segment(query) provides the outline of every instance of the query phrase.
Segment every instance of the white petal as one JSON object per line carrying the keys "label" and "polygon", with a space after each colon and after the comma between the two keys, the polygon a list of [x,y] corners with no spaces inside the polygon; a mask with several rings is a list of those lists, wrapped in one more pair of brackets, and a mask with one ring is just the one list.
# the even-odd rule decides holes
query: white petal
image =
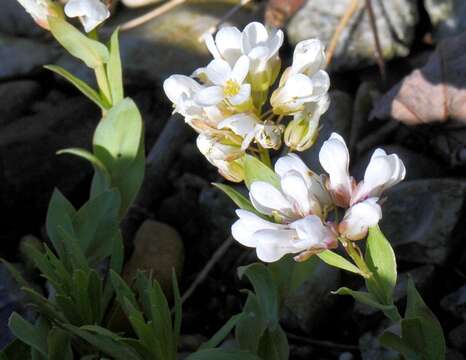
{"label": "white petal", "polygon": [[275,212],[282,214],[289,215],[291,212],[291,206],[290,202],[286,199],[282,193],[272,185],[266,182],[260,181],[256,181],[251,184],[250,191],[250,199],[256,209],[260,212],[267,215],[271,215]]}
{"label": "white petal", "polygon": [[329,89],[330,85],[330,79],[328,73],[323,70],[319,70],[317,73],[312,76],[313,91],[312,96],[310,100],[314,101],[319,99],[327,93]]}
{"label": "white petal", "polygon": [[211,106],[216,105],[221,102],[224,98],[223,88],[220,86],[211,86],[206,88],[205,88],[198,92],[195,96],[195,100],[199,105],[204,106]]}
{"label": "white petal", "polygon": [[84,27],[86,32],[90,32],[92,30],[103,21],[109,17],[110,13],[106,5],[105,5],[99,0],[70,0],[65,6],[65,14],[69,17],[75,17],[79,16],[82,23]]}
{"label": "white petal", "polygon": [[235,27],[222,27],[218,32],[215,38],[215,42],[217,46],[218,50],[225,61],[226,60],[231,66],[235,63],[241,55],[241,32]]}
{"label": "white petal", "polygon": [[310,40],[305,40],[298,43],[295,48],[293,58],[292,69],[293,73],[297,73],[301,72],[306,74],[311,75],[324,67],[325,63],[325,58],[324,47],[321,41],[317,39],[308,39]]}
{"label": "white petal", "polygon": [[257,247],[257,239],[254,237],[254,233],[260,230],[267,229],[279,229],[284,226],[278,224],[272,223],[263,219],[251,212],[242,209],[238,209],[236,212],[239,218],[232,226],[231,230],[233,238],[245,246],[252,247]]}
{"label": "white petal", "polygon": [[288,171],[292,170],[297,171],[304,176],[309,176],[310,170],[306,165],[299,157],[299,156],[293,153],[290,153],[278,159],[276,163],[274,168],[276,173],[281,177],[285,175]]}
{"label": "white petal", "polygon": [[257,246],[256,251],[259,259],[265,262],[275,262],[288,253],[294,253],[302,251],[302,248],[295,246],[293,239],[296,233],[292,230],[273,230],[267,229],[258,231],[253,235],[257,241]]}
{"label": "white petal", "polygon": [[284,39],[284,34],[282,30],[278,29],[276,32],[269,37],[268,45],[269,49],[269,57],[274,57],[278,52],[283,43]]}
{"label": "white petal", "polygon": [[235,64],[232,70],[231,74],[231,78],[237,82],[238,84],[242,84],[245,79],[247,75],[249,70],[249,66],[250,62],[248,57],[243,55],[238,60]]}
{"label": "white petal", "polygon": [[311,210],[311,202],[310,195],[308,191],[308,187],[305,179],[301,176],[299,172],[293,170],[286,173],[281,179],[281,187],[283,192],[290,200],[293,204],[294,211],[299,211],[300,215],[304,216],[309,214]]}
{"label": "white petal", "polygon": [[223,85],[226,81],[230,79],[231,75],[231,68],[229,64],[225,61],[220,59],[215,59],[210,62],[206,68],[206,74],[209,80],[213,83],[217,85]]}
{"label": "white petal", "polygon": [[249,100],[251,93],[251,85],[249,84],[244,84],[242,85],[241,85],[240,89],[237,95],[234,96],[229,98],[229,102],[230,101],[232,105],[240,105],[244,103]]}
{"label": "white petal", "polygon": [[253,48],[262,43],[267,41],[268,37],[269,37],[268,32],[264,25],[258,22],[252,22],[245,27],[242,34],[242,49],[243,53],[247,55]]}
{"label": "white petal", "polygon": [[209,51],[215,59],[220,59],[222,58],[220,53],[217,47],[213,37],[211,33],[206,33],[204,36],[204,40],[207,47]]}
{"label": "white petal", "polygon": [[191,78],[183,75],[172,75],[164,81],[163,86],[165,93],[172,103],[178,104],[181,99],[182,94],[190,95],[201,90],[203,87]]}
{"label": "white petal", "polygon": [[254,132],[254,128],[258,121],[256,117],[252,114],[248,113],[241,113],[229,117],[219,123],[218,128],[221,129],[227,128],[232,130],[236,134],[242,136],[240,137],[245,137],[252,132]]}
{"label": "white petal", "polygon": [[335,133],[332,133],[329,139],[325,141],[319,153],[319,160],[323,169],[329,174],[330,180],[330,188],[334,191],[342,195],[348,202],[351,195],[351,180],[348,173],[349,163],[349,153],[344,139],[339,135]]}
{"label": "white petal", "polygon": [[382,211],[380,206],[377,202],[379,198],[370,198],[362,202],[355,204],[346,211],[343,221],[339,224],[339,230],[344,237],[351,240],[359,240],[365,237],[369,227],[376,225],[382,217]]}

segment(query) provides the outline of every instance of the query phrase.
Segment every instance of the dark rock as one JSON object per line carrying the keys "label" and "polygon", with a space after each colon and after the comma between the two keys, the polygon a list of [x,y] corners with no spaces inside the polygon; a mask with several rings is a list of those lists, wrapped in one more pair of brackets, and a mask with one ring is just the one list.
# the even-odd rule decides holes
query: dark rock
{"label": "dark rock", "polygon": [[[407,170],[405,181],[415,180],[419,179],[440,177],[444,175],[446,171],[445,166],[441,163],[434,159],[399,145],[384,145],[379,146],[389,154],[395,153],[401,158]],[[352,175],[358,180],[362,180],[367,166],[374,151],[373,149],[360,156],[352,168]]]}
{"label": "dark rock", "polygon": [[10,244],[14,246],[12,240],[39,227],[45,219],[37,214],[44,214],[54,187],[58,187],[65,195],[70,195],[82,181],[89,177],[93,168],[82,160],[68,156],[57,156],[56,152],[61,149],[72,147],[80,147],[89,148],[91,144],[91,137],[99,116],[98,109],[86,99],[74,97],[61,100],[57,103],[51,102],[45,102],[36,107],[37,113],[17,120],[9,125],[2,128],[0,135],[0,177],[2,185],[0,192],[0,201],[8,211],[3,219],[4,223],[2,239],[6,238]]}
{"label": "dark rock", "polygon": [[[383,331],[384,327],[382,326],[381,328],[375,331],[368,332],[362,335],[359,339],[359,347],[361,352],[361,356],[362,360],[399,360],[400,358],[399,354],[395,351],[384,347],[379,342],[378,338]],[[398,329],[389,329],[394,331],[395,333]]]}
{"label": "dark rock", "polygon": [[460,180],[446,179],[427,179],[406,182],[397,185],[385,194],[388,199],[383,206],[383,218],[381,224],[381,228],[394,247],[398,261],[403,261],[411,263],[438,264],[444,263],[448,255],[455,251],[458,239],[454,230],[460,219],[464,201],[466,183]]}
{"label": "dark rock", "polygon": [[317,266],[308,279],[285,300],[284,308],[282,316],[282,321],[285,326],[293,329],[297,329],[309,333],[313,330],[319,329],[326,320],[332,306],[337,299],[331,292],[337,289],[340,283],[340,271],[334,267],[330,267],[322,262],[319,262]]}
{"label": "dark rock", "polygon": [[30,107],[33,101],[38,99],[36,98],[41,95],[41,87],[39,83],[29,80],[21,80],[17,81],[7,82],[0,84],[0,109],[2,109],[2,116],[0,119],[0,127],[10,123],[18,117],[25,114]]}
{"label": "dark rock", "polygon": [[441,307],[446,311],[456,318],[466,321],[466,284],[458,289],[454,292],[444,297],[441,301]]}
{"label": "dark rock", "polygon": [[0,68],[0,80],[25,76],[41,69],[43,65],[54,63],[59,56],[59,52],[56,47],[44,43],[23,38],[18,38],[6,36],[0,34],[0,59],[2,59],[2,65]]}
{"label": "dark rock", "polygon": [[435,40],[439,40],[459,34],[466,30],[466,23],[464,20],[466,16],[466,3],[462,0],[424,0],[424,5],[427,12],[434,27],[434,36]]}
{"label": "dark rock", "polygon": [[466,350],[466,322],[465,322],[452,330],[448,335],[448,339],[452,346],[457,349],[460,350]]}
{"label": "dark rock", "polygon": [[29,37],[33,36],[35,37],[46,34],[46,31],[36,24],[32,18],[19,3],[17,0],[2,0],[0,15],[0,32],[9,35],[16,36]]}

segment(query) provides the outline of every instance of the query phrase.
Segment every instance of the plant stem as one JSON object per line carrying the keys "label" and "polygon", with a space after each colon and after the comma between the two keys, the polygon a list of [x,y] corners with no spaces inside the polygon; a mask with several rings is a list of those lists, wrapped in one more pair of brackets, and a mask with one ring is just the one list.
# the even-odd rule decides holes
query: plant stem
{"label": "plant stem", "polygon": [[110,89],[104,65],[102,65],[94,69],[98,86],[100,90],[101,94],[109,104],[112,104],[112,101]]}
{"label": "plant stem", "polygon": [[258,144],[259,149],[259,153],[260,159],[264,164],[271,168],[272,168],[272,165],[270,157],[268,150],[259,145]]}

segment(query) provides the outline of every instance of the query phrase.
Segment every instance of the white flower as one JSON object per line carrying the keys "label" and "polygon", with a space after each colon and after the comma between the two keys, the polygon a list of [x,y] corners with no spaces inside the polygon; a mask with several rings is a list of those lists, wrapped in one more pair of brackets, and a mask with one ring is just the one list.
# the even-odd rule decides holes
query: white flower
{"label": "white flower", "polygon": [[281,135],[283,131],[283,126],[270,123],[263,123],[252,113],[241,113],[230,116],[219,123],[218,128],[223,129],[227,128],[243,138],[241,149],[246,150],[254,139],[263,147],[266,148],[278,149],[281,145]]}
{"label": "white flower", "polygon": [[59,12],[57,7],[53,3],[48,0],[17,0],[20,4],[32,17],[37,24],[42,27],[48,30],[49,28],[47,17],[49,16],[58,15]]}
{"label": "white flower", "polygon": [[359,183],[352,197],[351,203],[355,203],[369,197],[378,197],[388,188],[398,183],[404,179],[406,174],[406,169],[401,159],[395,154],[387,155],[385,151],[381,149],[376,149],[373,154],[367,167],[364,176],[364,180]]}
{"label": "white flower", "polygon": [[294,53],[292,66],[285,70],[280,80],[279,86],[272,95],[271,102],[274,112],[281,115],[289,115],[304,110],[304,104],[311,102],[316,102],[326,95],[330,85],[330,80],[328,75],[323,69],[325,62],[324,48],[321,42],[316,39],[301,41],[296,47]]}
{"label": "white flower", "polygon": [[352,240],[359,240],[364,238],[367,234],[369,227],[377,225],[382,216],[382,211],[380,206],[377,202],[378,198],[373,197],[365,200],[354,205],[347,210],[343,219],[339,224],[338,229],[341,235],[347,239]]}
{"label": "white flower", "polygon": [[213,86],[206,87],[196,94],[195,101],[202,106],[211,106],[216,105],[225,100],[231,105],[236,106],[243,104],[249,100],[251,92],[251,88],[250,84],[243,84],[249,70],[249,59],[245,56],[241,56],[232,68],[226,61],[218,59],[212,60],[205,69],[205,74]]}
{"label": "white flower", "polygon": [[403,180],[406,174],[406,170],[403,163],[396,154],[387,155],[382,149],[376,149],[365,171],[364,180],[356,186],[354,180],[349,174],[349,153],[344,140],[339,134],[332,133],[329,139],[324,142],[319,154],[319,159],[322,166],[329,175],[327,186],[334,196],[335,202],[338,206],[347,207],[365,199],[369,197],[379,197],[383,191]]}
{"label": "white flower", "polygon": [[79,17],[80,20],[86,32],[90,32],[91,31],[110,16],[110,13],[106,5],[99,0],[69,0],[65,6],[65,14],[69,17]]}
{"label": "white flower", "polygon": [[285,131],[284,138],[286,145],[292,149],[292,150],[303,151],[309,148],[314,144],[319,132],[319,122],[320,118],[328,109],[330,102],[329,96],[326,94],[317,102],[306,103],[303,110],[295,114],[292,121],[287,126]]}
{"label": "white flower", "polygon": [[349,152],[343,138],[338,133],[332,133],[329,139],[325,141],[319,153],[319,160],[322,167],[329,175],[329,179],[326,187],[333,193],[336,205],[343,207],[348,207],[351,199],[354,180],[349,175]]}
{"label": "white flower", "polygon": [[246,246],[256,248],[256,252],[259,259],[265,262],[273,262],[278,260],[286,254],[309,253],[316,253],[327,249],[336,247],[336,238],[332,231],[324,225],[319,217],[311,215],[298,220],[287,225],[277,224],[263,219],[249,211],[243,210],[237,210],[236,212],[239,218],[232,226],[232,235],[237,241]]}
{"label": "white flower", "polygon": [[279,221],[284,222],[290,222],[308,215],[316,215],[322,217],[325,209],[331,206],[331,200],[322,185],[319,178],[311,173],[307,167],[296,155],[290,154],[278,160],[275,166],[275,172],[280,176],[280,190],[269,183],[261,181],[252,182],[250,189],[250,199],[255,208],[261,213],[265,215],[272,216]]}
{"label": "white flower", "polygon": [[225,118],[223,113],[217,106],[203,107],[193,100],[195,95],[203,89],[203,86],[191,78],[183,75],[172,75],[164,81],[163,86],[165,92],[170,101],[174,104],[174,113],[180,113],[184,117],[186,122],[195,129],[198,133],[206,132],[210,134],[215,133],[217,130],[218,124]]}

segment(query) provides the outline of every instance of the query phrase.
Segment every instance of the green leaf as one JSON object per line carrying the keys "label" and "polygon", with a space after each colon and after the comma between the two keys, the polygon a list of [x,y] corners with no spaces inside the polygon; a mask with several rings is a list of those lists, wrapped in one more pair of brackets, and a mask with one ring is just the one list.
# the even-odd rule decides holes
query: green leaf
{"label": "green leaf", "polygon": [[107,336],[89,332],[81,329],[72,325],[66,324],[61,325],[67,330],[74,334],[75,336],[79,337],[111,357],[116,360],[141,360],[137,353],[130,347],[126,345],[120,340],[116,340],[112,337]]}
{"label": "green leaf", "polygon": [[280,190],[280,179],[278,175],[271,169],[266,165],[256,158],[247,154],[243,157],[244,161],[245,183],[249,190],[252,183],[256,181],[263,181],[269,183]]}
{"label": "green leaf", "polygon": [[267,327],[267,323],[264,317],[263,310],[255,294],[250,291],[243,310],[244,315],[237,323],[235,331],[235,337],[239,345],[240,349],[249,351],[254,354],[257,353],[260,339],[262,335]]}
{"label": "green leaf", "polygon": [[374,226],[369,229],[369,234],[367,240],[366,246],[365,261],[372,273],[372,276],[366,280],[366,284],[368,291],[374,295],[380,303],[389,305],[393,303],[392,294],[395,287],[397,278],[396,261],[394,252],[390,244],[383,234],[378,226]]}
{"label": "green leaf", "polygon": [[84,149],[80,148],[67,148],[69,149],[64,149],[57,152],[58,155],[67,154],[69,154],[77,156],[89,161],[94,167],[95,168],[103,174],[108,182],[110,182],[110,175],[104,164],[93,154],[90,152]]}
{"label": "green leaf", "polygon": [[109,60],[107,66],[107,76],[110,87],[110,90],[112,98],[112,103],[115,105],[122,101],[124,97],[123,89],[122,70],[121,60],[119,46],[119,41],[118,37],[119,33],[118,27],[113,33],[111,37],[110,44],[110,55]]}
{"label": "green leaf", "polygon": [[[402,322],[402,337],[407,340],[410,344],[417,343],[416,349],[422,353],[427,360],[441,359],[445,359],[446,347],[445,340],[441,325],[435,316],[425,303],[415,287],[413,280],[409,277],[407,291],[407,303],[405,317]],[[406,320],[418,320],[418,326],[407,326]],[[403,321],[405,326],[403,328]]]}
{"label": "green leaf", "polygon": [[70,54],[84,62],[89,67],[94,69],[107,63],[109,59],[109,53],[107,47],[97,41],[90,39],[65,20],[58,17],[47,17],[51,32],[56,39]]}
{"label": "green leaf", "polygon": [[407,360],[421,360],[421,357],[400,337],[386,330],[379,338],[380,344],[386,347],[394,350],[399,352]]}
{"label": "green leaf", "polygon": [[75,209],[73,206],[59,190],[55,189],[52,195],[47,212],[46,223],[47,233],[52,243],[60,258],[65,258],[66,254],[64,245],[60,233],[59,227],[63,228],[68,234],[74,234],[72,220],[76,213]]}
{"label": "green leaf", "polygon": [[231,317],[209,340],[201,345],[199,349],[201,350],[214,348],[220,344],[230,333],[237,324],[245,315],[244,313],[240,313]]}
{"label": "green leaf", "polygon": [[356,266],[340,255],[330,250],[327,250],[322,252],[317,254],[317,255],[322,261],[331,266],[339,268],[344,270],[362,275],[362,273]]}
{"label": "green leaf", "polygon": [[269,271],[265,265],[260,263],[255,263],[250,265],[241,267],[238,268],[238,274],[241,279],[245,275],[253,285],[255,293],[260,304],[263,309],[265,317],[269,324],[272,327],[278,324],[279,312],[278,290]]}
{"label": "green leaf", "polygon": [[27,344],[38,351],[42,355],[47,358],[47,336],[48,330],[36,326],[31,324],[18,314],[19,313],[13,312],[9,319],[9,327],[13,334],[23,342]]}
{"label": "green leaf", "polygon": [[213,185],[223,191],[239,208],[255,213],[260,216],[264,216],[258,212],[253,206],[249,199],[245,197],[231,186],[224,184],[217,183],[213,183]]}
{"label": "green leaf", "polygon": [[366,292],[352,290],[346,287],[343,287],[333,292],[333,294],[344,295],[348,295],[352,296],[355,300],[360,302],[364,304],[375,308],[384,312],[388,317],[394,321],[398,321],[400,317],[397,308],[393,305],[387,305],[379,303],[377,299],[370,293]]}
{"label": "green leaf", "polygon": [[57,327],[53,327],[50,331],[47,338],[48,348],[48,360],[74,360],[71,344],[71,335],[67,332]]}
{"label": "green leaf", "polygon": [[80,244],[88,259],[95,264],[111,254],[113,247],[113,240],[117,235],[119,226],[118,217],[118,210],[120,206],[120,198],[119,193],[115,190],[109,190],[87,201],[79,210],[73,218],[73,226]]}
{"label": "green leaf", "polygon": [[260,340],[258,350],[258,354],[262,359],[273,360],[288,360],[289,356],[289,346],[287,338],[285,333],[282,328],[279,326],[274,329],[275,330],[266,329]]}
{"label": "green leaf", "polygon": [[123,300],[126,299],[136,308],[138,308],[138,303],[135,296],[133,292],[123,279],[118,275],[115,271],[111,270],[110,275],[111,282],[115,291],[118,301],[124,310],[125,301]]}
{"label": "green leaf", "polygon": [[120,212],[120,218],[124,215],[127,209],[131,204],[138,192],[143,180],[145,166],[143,134],[143,125],[140,113],[135,103],[130,99],[126,98],[110,110],[100,122],[94,134],[93,145],[94,143],[94,153],[109,171],[112,181],[112,185],[118,189],[122,198],[122,202]]}
{"label": "green leaf", "polygon": [[83,94],[103,110],[106,110],[110,108],[110,104],[101,97],[96,90],[95,90],[86,83],[73,75],[62,67],[55,65],[46,65],[45,68],[58,74],[67,80],[72,84]]}
{"label": "green leaf", "polygon": [[257,356],[250,353],[250,352],[238,350],[220,349],[208,349],[206,350],[202,350],[197,352],[190,355],[186,360],[262,360]]}

